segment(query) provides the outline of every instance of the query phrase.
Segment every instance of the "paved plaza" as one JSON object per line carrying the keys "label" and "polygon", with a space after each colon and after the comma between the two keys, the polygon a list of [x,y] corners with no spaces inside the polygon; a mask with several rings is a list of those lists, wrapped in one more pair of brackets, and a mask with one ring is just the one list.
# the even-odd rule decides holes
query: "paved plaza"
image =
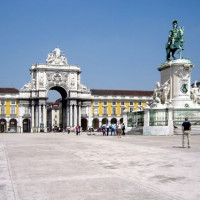
{"label": "paved plaza", "polygon": [[29,133],[25,134],[0,134],[0,200],[147,200],[162,200],[175,199],[200,200],[200,135],[196,135],[192,136],[192,148],[181,148],[181,135],[169,136],[127,136],[120,138],[116,136],[102,136],[102,134],[88,136],[85,132],[78,136],[73,133],[68,134],[66,133]]}

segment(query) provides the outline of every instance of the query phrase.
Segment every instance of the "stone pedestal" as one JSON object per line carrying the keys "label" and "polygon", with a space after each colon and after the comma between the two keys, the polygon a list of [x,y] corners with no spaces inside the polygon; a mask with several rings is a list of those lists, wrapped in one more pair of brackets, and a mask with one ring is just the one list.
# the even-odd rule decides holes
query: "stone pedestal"
{"label": "stone pedestal", "polygon": [[169,102],[171,102],[172,106],[176,108],[192,108],[196,106],[194,104],[190,97],[191,77],[191,71],[193,67],[193,65],[190,60],[186,59],[176,59],[178,60],[168,61],[162,64],[158,69],[161,73],[161,84],[163,84],[168,81],[170,84]]}
{"label": "stone pedestal", "polygon": [[[160,105],[162,106],[152,109],[148,106],[144,108],[144,122],[143,131],[143,135],[173,135],[173,116],[172,111],[173,107],[172,106]],[[153,117],[154,119],[149,119],[153,116],[150,116],[150,112],[153,111],[156,113],[154,117]],[[150,120],[154,120],[152,121]],[[151,121],[151,124],[150,123]],[[153,122],[153,125],[152,123]]]}

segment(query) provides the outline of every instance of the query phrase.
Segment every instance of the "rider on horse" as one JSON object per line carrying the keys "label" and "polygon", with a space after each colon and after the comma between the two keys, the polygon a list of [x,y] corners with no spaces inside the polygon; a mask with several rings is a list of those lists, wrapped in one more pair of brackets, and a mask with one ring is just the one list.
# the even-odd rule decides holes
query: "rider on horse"
{"label": "rider on horse", "polygon": [[172,56],[174,60],[175,59],[174,54],[176,51],[177,50],[179,49],[180,59],[181,57],[181,53],[183,49],[183,42],[184,44],[183,36],[184,30],[183,28],[179,28],[178,26],[178,22],[179,21],[175,20],[173,22],[173,30],[172,28],[169,32],[168,41],[166,45],[166,48],[167,60],[170,60],[170,52],[172,52]]}

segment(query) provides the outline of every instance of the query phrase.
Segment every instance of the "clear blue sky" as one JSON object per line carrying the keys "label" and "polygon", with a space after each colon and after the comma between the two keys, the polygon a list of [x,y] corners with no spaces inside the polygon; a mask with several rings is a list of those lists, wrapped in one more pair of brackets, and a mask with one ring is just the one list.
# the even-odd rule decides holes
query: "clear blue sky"
{"label": "clear blue sky", "polygon": [[20,89],[26,83],[30,81],[30,76],[29,69],[33,63],[45,63],[48,53],[57,46],[64,51],[70,65],[79,65],[82,70],[81,81],[90,89],[117,89],[140,90],[153,90],[156,82],[160,80],[160,74],[157,69],[161,63],[165,61],[165,44],[174,19],[179,20],[179,25],[185,27],[184,40],[185,38],[183,57],[188,58],[193,62],[195,66],[192,72],[192,82],[200,80],[200,0],[139,0],[33,0],[7,0],[1,2],[0,13],[0,22],[1,29],[0,36],[0,65],[1,69],[0,78],[0,87],[13,87]]}

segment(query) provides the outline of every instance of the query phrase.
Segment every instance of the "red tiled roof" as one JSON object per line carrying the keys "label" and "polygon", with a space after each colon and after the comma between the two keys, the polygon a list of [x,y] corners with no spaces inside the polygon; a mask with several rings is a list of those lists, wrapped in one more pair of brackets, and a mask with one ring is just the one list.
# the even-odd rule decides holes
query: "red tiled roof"
{"label": "red tiled roof", "polygon": [[0,88],[0,93],[7,93],[18,94],[19,92],[19,90],[14,88]]}
{"label": "red tiled roof", "polygon": [[92,89],[90,90],[92,95],[107,96],[115,96],[113,95],[122,96],[151,96],[153,95],[153,91],[141,91],[137,90],[139,91],[135,90],[110,90],[96,89]]}

